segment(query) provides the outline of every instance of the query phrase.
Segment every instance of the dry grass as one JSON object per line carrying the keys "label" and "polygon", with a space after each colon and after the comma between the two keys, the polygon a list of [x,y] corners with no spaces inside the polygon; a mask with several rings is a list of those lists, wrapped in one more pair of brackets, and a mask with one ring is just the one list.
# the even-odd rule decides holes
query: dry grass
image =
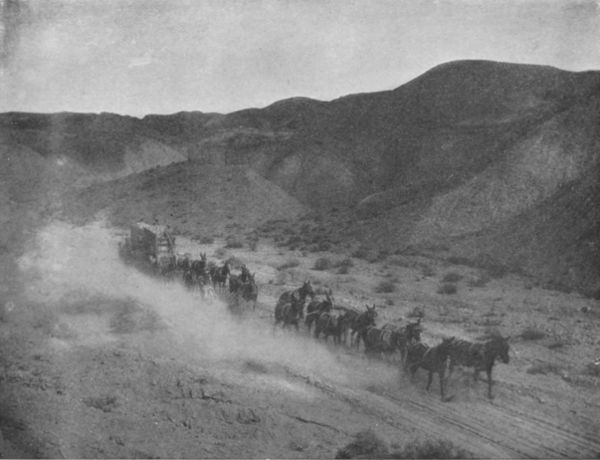
{"label": "dry grass", "polygon": [[600,359],[599,359],[594,362],[590,363],[586,365],[584,373],[588,375],[596,377],[600,377]]}
{"label": "dry grass", "polygon": [[373,290],[377,293],[390,293],[395,292],[396,288],[396,283],[390,280],[384,280],[379,283]]}
{"label": "dry grass", "polygon": [[527,326],[521,333],[519,336],[524,340],[532,340],[530,341],[540,340],[546,337],[546,333],[535,326]]}
{"label": "dry grass", "polygon": [[432,277],[436,275],[436,271],[430,266],[426,264],[423,264],[421,268],[421,272],[423,276],[428,277]]}
{"label": "dry grass", "polygon": [[354,440],[341,449],[337,451],[335,458],[340,459],[367,458],[396,459],[453,459],[472,458],[472,453],[458,447],[448,440],[433,439],[421,440],[416,440],[408,443],[399,449],[393,444],[396,449],[390,452],[386,443],[381,439],[371,430],[365,430],[354,435]]}
{"label": "dry grass", "polygon": [[534,364],[529,367],[526,372],[529,374],[537,375],[538,374],[546,375],[550,373],[561,375],[562,368],[555,364],[547,362],[540,362],[535,364]]}
{"label": "dry grass", "polygon": [[242,241],[240,241],[237,237],[233,236],[227,236],[226,241],[225,248],[229,248],[236,249],[243,248],[244,245]]}
{"label": "dry grass", "polygon": [[409,318],[422,318],[425,316],[425,312],[424,307],[420,306],[415,306],[406,316]]}
{"label": "dry grass", "polygon": [[367,430],[356,433],[353,440],[343,448],[338,450],[335,457],[337,459],[370,458],[385,458],[388,454],[388,448],[384,441],[379,438],[372,430]]}
{"label": "dry grass", "polygon": [[295,259],[290,259],[285,262],[277,267],[278,270],[285,270],[287,269],[296,267],[300,265],[300,263],[297,259],[293,258]]}
{"label": "dry grass", "polygon": [[400,450],[393,451],[385,458],[396,459],[461,459],[473,457],[471,453],[463,449],[458,447],[448,440],[428,439],[420,441],[414,441],[407,444]]}
{"label": "dry grass", "polygon": [[487,284],[491,279],[491,278],[486,272],[482,272],[478,277],[471,279],[467,283],[469,287],[483,287],[487,285]]}
{"label": "dry grass", "polygon": [[321,257],[316,260],[314,266],[313,265],[313,270],[317,270],[321,271],[330,269],[333,265],[330,259],[326,257]]}
{"label": "dry grass", "polygon": [[440,285],[437,291],[438,294],[448,294],[446,295],[452,294],[456,294],[457,292],[457,288],[455,284],[447,283],[443,283],[445,284]]}
{"label": "dry grass", "polygon": [[459,281],[463,278],[463,276],[455,272],[449,272],[443,277],[442,281],[448,283],[455,283]]}

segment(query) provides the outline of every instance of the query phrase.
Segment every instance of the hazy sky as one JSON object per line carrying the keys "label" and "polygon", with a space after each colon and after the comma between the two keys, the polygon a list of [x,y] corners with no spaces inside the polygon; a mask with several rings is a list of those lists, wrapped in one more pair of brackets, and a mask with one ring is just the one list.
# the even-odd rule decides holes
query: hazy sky
{"label": "hazy sky", "polygon": [[148,113],[169,113],[185,110],[228,112],[242,108],[262,106],[286,97],[304,96],[328,100],[347,94],[395,88],[440,63],[458,59],[485,59],[551,65],[570,70],[600,69],[600,0],[565,1],[555,0],[413,0],[93,0],[0,0],[2,18],[0,25],[0,112],[11,110],[43,112],[66,111],[95,112],[106,111],[139,116]]}

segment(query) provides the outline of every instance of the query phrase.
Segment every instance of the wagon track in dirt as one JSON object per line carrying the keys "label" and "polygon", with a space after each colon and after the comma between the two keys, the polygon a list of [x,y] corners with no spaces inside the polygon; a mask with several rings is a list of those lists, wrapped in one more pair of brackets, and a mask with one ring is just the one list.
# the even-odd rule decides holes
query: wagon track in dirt
{"label": "wagon track in dirt", "polygon": [[[397,390],[406,397],[400,397],[387,390],[376,389],[359,390],[344,386],[334,386],[299,374],[290,369],[285,369],[290,376],[301,380],[327,394],[396,429],[404,431],[409,427],[432,437],[448,439],[480,456],[511,458],[574,458],[595,455],[600,451],[600,442],[592,434],[575,432],[555,419],[546,420],[534,412],[525,413],[520,407],[527,407],[515,393],[524,387],[518,383],[495,380],[495,385],[510,393],[513,401],[508,401],[501,395],[494,401],[464,401],[444,402],[440,401],[434,386],[429,396],[424,397],[419,383]],[[245,309],[239,319],[255,318],[269,326],[273,315],[272,309],[259,302],[255,311]],[[325,345],[331,351],[344,354],[352,359],[362,359],[362,353],[346,347],[341,348]],[[227,293],[219,293],[218,297],[224,301],[228,300]],[[482,391],[487,382],[481,381]],[[547,392],[540,391],[547,396]]]}
{"label": "wagon track in dirt", "polygon": [[[503,396],[497,396],[495,400],[442,402],[437,394],[435,382],[428,397],[420,387],[421,383],[417,382],[409,387],[398,387],[398,392],[407,396],[401,397],[388,390],[381,389],[356,390],[346,386],[342,387],[316,381],[288,370],[289,374],[348,404],[369,416],[379,418],[383,423],[400,430],[406,430],[409,426],[431,437],[450,439],[475,454],[486,457],[515,458],[577,458],[595,456],[600,452],[600,439],[589,433],[578,433],[554,418],[546,419],[534,412],[526,412],[519,407],[527,407],[521,399],[517,398],[510,387],[519,385],[506,382],[495,381],[495,386],[512,392],[513,401],[508,401]],[[359,358],[362,354],[350,349],[344,348],[338,351],[346,355]],[[482,394],[487,383],[482,380]]]}

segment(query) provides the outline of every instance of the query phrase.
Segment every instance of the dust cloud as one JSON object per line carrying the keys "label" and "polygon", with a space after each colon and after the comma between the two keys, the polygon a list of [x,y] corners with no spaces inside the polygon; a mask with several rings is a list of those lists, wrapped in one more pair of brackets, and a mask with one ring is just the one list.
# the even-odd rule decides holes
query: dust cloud
{"label": "dust cloud", "polygon": [[34,247],[19,260],[20,269],[27,280],[25,295],[29,301],[41,303],[59,313],[74,303],[96,303],[97,309],[125,302],[138,304],[156,314],[191,360],[208,365],[230,366],[248,363],[283,367],[294,374],[331,380],[342,384],[359,383],[352,366],[342,360],[339,356],[312,339],[279,330],[274,334],[272,321],[255,317],[240,319],[231,315],[223,301],[206,302],[177,282],[168,282],[147,276],[134,268],[124,265],[118,255],[118,233],[100,221],[79,228],[63,222],[55,222],[44,228],[38,233]]}

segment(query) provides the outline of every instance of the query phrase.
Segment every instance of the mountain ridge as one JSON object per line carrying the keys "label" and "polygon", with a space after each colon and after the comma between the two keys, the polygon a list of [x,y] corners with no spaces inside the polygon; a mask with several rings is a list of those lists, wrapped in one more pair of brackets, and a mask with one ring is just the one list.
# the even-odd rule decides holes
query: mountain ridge
{"label": "mountain ridge", "polygon": [[[378,224],[389,230],[372,240],[383,247],[465,238],[467,242],[481,234],[498,235],[495,231],[512,221],[521,223],[505,229],[519,235],[529,212],[534,213],[568,184],[578,184],[600,161],[600,71],[571,72],[547,66],[467,60],[441,64],[393,90],[348,95],[328,101],[297,97],[275,102],[263,108],[244,109],[227,114],[188,112],[139,118],[107,114],[0,114],[0,139],[8,152],[18,152],[21,147],[40,156],[60,178],[60,170],[66,170],[62,181],[110,188],[112,181],[163,168],[184,172],[188,167],[226,171],[231,168],[247,168],[291,197],[278,203],[296,209],[310,208],[324,212],[337,206],[358,210],[357,217],[373,227],[372,235],[378,235]],[[579,260],[585,259],[581,250],[555,241],[551,231],[544,245],[561,244]],[[562,215],[550,211],[550,227],[563,228]],[[418,202],[425,207],[418,213],[402,214],[406,206]],[[467,253],[468,244],[451,243],[451,250]],[[534,247],[543,252],[539,242],[529,241],[523,251]],[[160,180],[154,193],[170,193]],[[577,231],[587,233],[596,224],[590,221]],[[542,266],[530,268],[531,273],[545,273]],[[394,237],[395,224],[406,230]],[[494,252],[495,243],[488,238],[489,252]],[[593,202],[599,205],[597,196],[590,191]],[[536,228],[539,216],[528,224]],[[582,263],[589,272],[594,263]],[[148,192],[138,190],[140,200]],[[508,264],[520,264],[516,256]],[[569,195],[569,200],[577,200],[579,195]],[[553,261],[563,258],[555,253]]]}

